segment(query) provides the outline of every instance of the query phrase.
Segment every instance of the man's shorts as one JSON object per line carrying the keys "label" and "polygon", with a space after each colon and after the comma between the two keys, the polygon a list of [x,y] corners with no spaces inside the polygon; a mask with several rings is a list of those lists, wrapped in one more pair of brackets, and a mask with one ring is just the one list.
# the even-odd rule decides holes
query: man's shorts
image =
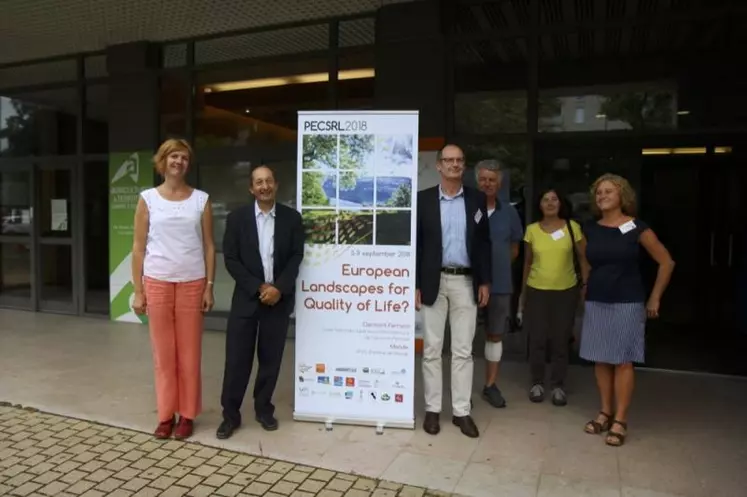
{"label": "man's shorts", "polygon": [[482,310],[486,335],[495,336],[502,336],[506,334],[510,331],[511,315],[511,310],[512,296],[509,294],[491,294],[489,300],[488,306]]}

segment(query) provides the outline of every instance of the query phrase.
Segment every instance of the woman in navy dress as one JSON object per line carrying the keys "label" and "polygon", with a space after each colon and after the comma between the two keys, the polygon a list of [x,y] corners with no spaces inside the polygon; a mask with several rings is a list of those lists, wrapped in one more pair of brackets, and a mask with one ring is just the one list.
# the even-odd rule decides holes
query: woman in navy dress
{"label": "woman in navy dress", "polygon": [[[635,193],[628,181],[617,175],[605,174],[594,182],[591,191],[593,208],[599,219],[588,224],[585,230],[587,240],[586,257],[591,268],[586,287],[585,313],[581,338],[580,357],[595,363],[595,374],[601,399],[601,410],[596,418],[586,423],[585,432],[593,434],[607,432],[606,443],[613,446],[623,445],[627,432],[627,417],[634,386],[634,363],[644,363],[645,333],[646,318],[658,318],[661,298],[670,280],[674,264],[669,253],[651,229],[642,221],[636,218],[636,204]],[[639,267],[639,246],[643,246],[659,266],[654,286],[647,300]]]}

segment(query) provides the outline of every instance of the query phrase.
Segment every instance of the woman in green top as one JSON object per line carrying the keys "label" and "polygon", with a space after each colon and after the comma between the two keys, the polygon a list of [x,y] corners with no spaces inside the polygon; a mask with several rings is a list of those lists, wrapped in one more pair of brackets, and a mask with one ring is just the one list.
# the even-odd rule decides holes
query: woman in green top
{"label": "woman in green top", "polygon": [[567,397],[564,387],[568,364],[568,352],[579,296],[579,288],[585,280],[579,273],[586,274],[584,254],[584,239],[579,224],[569,219],[570,210],[555,189],[546,189],[539,195],[536,212],[540,212],[540,220],[528,226],[524,239],[526,244],[523,280],[524,284],[520,304],[524,318],[524,326],[529,336],[532,385],[529,392],[530,401],[541,402],[545,399],[545,372],[546,350],[549,343],[551,359],[551,396],[553,404],[559,406],[567,405]]}

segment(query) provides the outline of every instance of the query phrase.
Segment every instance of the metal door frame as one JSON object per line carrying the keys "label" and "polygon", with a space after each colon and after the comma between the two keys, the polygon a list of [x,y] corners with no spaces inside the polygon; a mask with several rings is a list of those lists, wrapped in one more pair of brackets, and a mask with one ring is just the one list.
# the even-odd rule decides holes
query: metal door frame
{"label": "metal door frame", "polygon": [[[79,280],[82,274],[79,267],[80,261],[76,254],[80,249],[80,238],[77,234],[82,217],[76,201],[79,197],[77,180],[79,165],[79,159],[74,156],[70,158],[64,157],[38,160],[34,169],[34,219],[38,220],[43,208],[41,186],[41,173],[48,171],[69,171],[69,184],[70,192],[68,220],[71,227],[69,236],[63,237],[42,236],[42,228],[39,222],[33,222],[33,230],[35,246],[35,265],[37,269],[33,280],[36,287],[36,310],[47,312],[78,315],[79,302],[81,301]],[[70,247],[71,294],[71,300],[69,304],[43,299],[42,288],[42,250],[43,246],[65,246]]]}
{"label": "metal door frame", "polygon": [[[80,196],[80,160],[78,156],[34,157],[18,159],[3,159],[0,165],[0,172],[23,172],[29,176],[29,193],[31,214],[30,231],[27,236],[18,236],[0,235],[0,243],[24,243],[30,245],[30,271],[31,291],[29,300],[0,296],[0,308],[15,309],[77,315],[82,315],[80,309],[85,305],[84,298],[85,281],[84,260],[81,231],[84,216],[80,207],[82,200]],[[68,220],[71,225],[70,236],[58,237],[43,236],[39,222],[42,205],[40,176],[43,171],[69,171],[70,192]],[[72,297],[69,304],[43,300],[42,295],[41,255],[43,246],[69,246],[71,253],[70,265],[71,269]]]}

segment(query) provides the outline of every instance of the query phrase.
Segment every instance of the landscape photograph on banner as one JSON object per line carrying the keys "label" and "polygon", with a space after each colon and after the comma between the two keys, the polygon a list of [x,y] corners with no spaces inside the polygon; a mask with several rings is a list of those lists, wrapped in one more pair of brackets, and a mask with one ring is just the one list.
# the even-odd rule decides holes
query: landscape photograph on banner
{"label": "landscape photograph on banner", "polygon": [[412,244],[410,229],[412,206],[413,159],[414,139],[412,134],[377,135],[371,134],[315,134],[302,136],[303,158],[301,177],[301,208],[308,243],[324,245],[385,245],[404,246]]}
{"label": "landscape photograph on banner", "polygon": [[414,425],[415,313],[415,217],[418,170],[418,113],[397,111],[341,112],[299,112],[297,207],[301,213],[305,232],[305,250],[297,281],[295,306],[296,326],[296,390],[294,400],[294,420],[356,424],[413,429]]}

